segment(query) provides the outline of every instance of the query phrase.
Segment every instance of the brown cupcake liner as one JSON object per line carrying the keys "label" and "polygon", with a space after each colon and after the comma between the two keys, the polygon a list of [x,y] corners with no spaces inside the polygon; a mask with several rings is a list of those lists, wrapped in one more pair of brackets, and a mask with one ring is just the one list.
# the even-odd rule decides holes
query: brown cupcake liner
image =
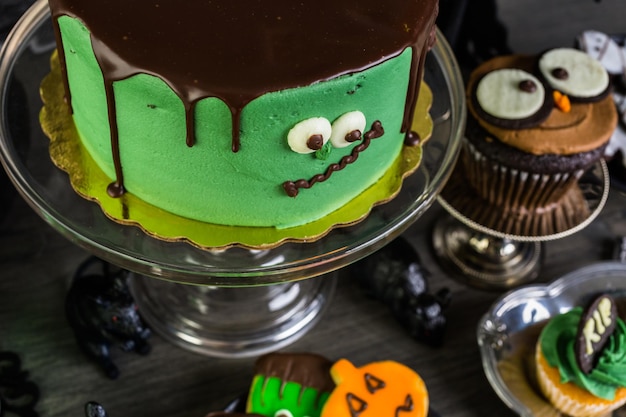
{"label": "brown cupcake liner", "polygon": [[462,164],[466,173],[468,182],[479,196],[491,204],[500,207],[506,211],[523,211],[536,212],[548,209],[554,204],[559,202],[577,182],[583,174],[584,170],[551,174],[537,174],[511,168],[490,159],[476,149],[469,141],[464,140],[462,150]]}
{"label": "brown cupcake liner", "polygon": [[[580,187],[576,182],[568,184],[560,199],[547,205],[536,205],[532,209],[523,205],[501,204],[492,203],[477,192],[473,186],[468,185],[469,179],[463,164],[459,163],[455,168],[441,194],[447,204],[466,218],[488,229],[510,236],[540,237],[557,235],[575,228],[586,221],[591,214],[591,210]],[[520,185],[511,184],[506,188],[495,188],[508,192],[512,195],[521,195]],[[546,184],[545,189],[549,190]]]}

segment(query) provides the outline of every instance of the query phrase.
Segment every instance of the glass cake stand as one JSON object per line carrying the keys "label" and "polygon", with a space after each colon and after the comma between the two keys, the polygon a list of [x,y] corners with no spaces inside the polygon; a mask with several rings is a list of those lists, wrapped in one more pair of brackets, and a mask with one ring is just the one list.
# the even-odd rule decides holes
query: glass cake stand
{"label": "glass cake stand", "polygon": [[[335,281],[332,277],[339,269],[372,253],[399,235],[431,205],[447,180],[458,155],[465,118],[465,106],[462,79],[451,49],[441,34],[426,62],[425,78],[434,95],[431,112],[434,123],[433,135],[424,147],[424,158],[418,170],[404,181],[401,192],[389,203],[375,207],[365,219],[355,225],[335,229],[319,240],[309,243],[285,243],[272,249],[256,250],[234,247],[223,250],[204,250],[184,242],[169,242],[151,237],[137,227],[118,224],[105,216],[98,205],[82,198],[74,192],[65,173],[52,164],[48,151],[49,140],[41,131],[38,116],[41,106],[38,84],[49,71],[49,59],[55,45],[48,7],[45,0],[38,0],[17,24],[0,52],[0,148],[3,166],[20,194],[39,215],[62,235],[99,258],[132,272],[135,298],[143,317],[153,329],[167,339],[187,349],[213,356],[250,356],[277,349],[295,341],[316,323],[333,291]],[[26,130],[19,120],[7,117],[9,107],[14,114],[16,105],[20,113],[28,114]],[[12,90],[22,86],[27,92],[27,101],[14,101]]]}
{"label": "glass cake stand", "polygon": [[[454,277],[475,287],[498,290],[512,288],[533,280],[538,276],[542,259],[542,242],[560,239],[578,232],[590,224],[598,215],[607,201],[609,190],[609,171],[605,161],[601,160],[578,180],[578,185],[589,208],[589,213],[582,221],[565,230],[536,236],[511,234],[493,227],[487,227],[471,215],[469,209],[451,201],[441,194],[436,197],[449,215],[440,218],[436,224],[433,233],[433,244],[436,255],[446,268]],[[477,198],[470,190],[467,186],[465,192]],[[455,171],[453,177],[459,174]]]}

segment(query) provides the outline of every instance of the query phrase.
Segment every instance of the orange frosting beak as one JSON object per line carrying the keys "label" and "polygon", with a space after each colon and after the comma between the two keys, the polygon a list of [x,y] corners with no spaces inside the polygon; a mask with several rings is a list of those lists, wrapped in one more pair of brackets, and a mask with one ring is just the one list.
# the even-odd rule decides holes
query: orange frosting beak
{"label": "orange frosting beak", "polygon": [[568,113],[571,109],[571,103],[567,95],[561,93],[561,92],[554,90],[553,95],[554,101],[557,108],[563,112]]}

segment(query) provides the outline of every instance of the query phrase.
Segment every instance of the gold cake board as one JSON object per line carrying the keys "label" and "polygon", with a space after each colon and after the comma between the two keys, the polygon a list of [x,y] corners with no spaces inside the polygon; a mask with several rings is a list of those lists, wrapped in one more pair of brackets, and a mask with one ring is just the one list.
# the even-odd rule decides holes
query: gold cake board
{"label": "gold cake board", "polygon": [[433,100],[432,92],[426,83],[422,83],[418,100],[416,104],[412,129],[422,138],[418,146],[403,146],[401,153],[393,165],[376,183],[347,204],[323,218],[300,226],[282,229],[265,227],[228,226],[203,222],[176,215],[149,204],[128,192],[119,198],[110,198],[105,190],[112,180],[104,173],[85,149],[76,130],[68,107],[64,101],[64,89],[58,56],[56,50],[50,58],[51,71],[42,81],[40,91],[44,106],[40,113],[41,126],[50,140],[49,150],[51,158],[56,166],[68,174],[73,189],[84,198],[98,203],[107,217],[121,224],[137,226],[150,236],[167,241],[183,241],[203,249],[221,250],[233,246],[255,249],[269,249],[286,242],[313,242],[323,237],[335,228],[353,225],[364,219],[376,205],[386,203],[399,193],[404,179],[418,168],[422,159],[423,146],[433,132],[433,122],[429,112]]}

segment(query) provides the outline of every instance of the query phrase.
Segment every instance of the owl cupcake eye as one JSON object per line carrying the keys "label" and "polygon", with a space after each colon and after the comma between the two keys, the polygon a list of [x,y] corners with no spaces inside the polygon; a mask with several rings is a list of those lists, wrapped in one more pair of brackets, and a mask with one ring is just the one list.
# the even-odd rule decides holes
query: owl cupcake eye
{"label": "owl cupcake eye", "polygon": [[542,109],[545,101],[545,90],[541,82],[533,75],[520,69],[500,69],[488,73],[480,80],[476,88],[475,97],[477,103],[484,112],[497,119],[514,120],[525,119],[533,116]]}
{"label": "owl cupcake eye", "polygon": [[294,126],[289,132],[287,136],[288,144],[293,151],[298,153],[305,154],[312,153],[322,149],[329,139],[331,135],[332,129],[330,122],[326,119],[322,117],[316,117],[301,121]]}
{"label": "owl cupcake eye", "polygon": [[538,64],[541,74],[553,88],[577,101],[592,101],[603,97],[608,93],[609,77],[602,64],[584,52],[569,48],[557,48],[546,52],[540,58]]}
{"label": "owl cupcake eye", "polygon": [[353,111],[344,114],[334,121],[332,125],[332,133],[330,139],[333,146],[337,148],[342,148],[348,146],[356,141],[361,140],[366,124],[366,119],[362,112],[358,111]]}

